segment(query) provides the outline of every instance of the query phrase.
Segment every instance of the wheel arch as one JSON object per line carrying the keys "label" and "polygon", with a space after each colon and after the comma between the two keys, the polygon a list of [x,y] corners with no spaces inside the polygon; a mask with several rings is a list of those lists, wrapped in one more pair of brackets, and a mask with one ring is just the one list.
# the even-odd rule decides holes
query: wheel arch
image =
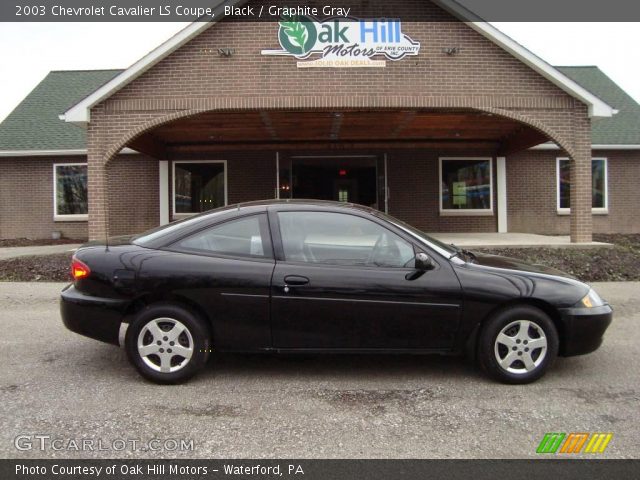
{"label": "wheel arch", "polygon": [[489,320],[499,312],[506,309],[517,306],[531,306],[537,308],[547,314],[556,328],[558,334],[559,344],[559,354],[563,353],[566,336],[566,328],[562,321],[560,313],[557,308],[548,302],[538,298],[529,297],[525,298],[518,298],[507,301],[497,305],[483,316],[481,320],[476,325],[466,341],[466,347],[467,355],[473,355],[469,358],[475,358],[480,337],[480,333]]}
{"label": "wheel arch", "polygon": [[211,340],[215,337],[215,331],[214,324],[211,317],[207,313],[205,309],[189,298],[173,293],[148,293],[140,296],[131,302],[127,309],[126,308],[123,323],[131,323],[135,316],[139,313],[146,307],[161,303],[169,303],[186,309],[198,317],[202,319],[210,334]]}

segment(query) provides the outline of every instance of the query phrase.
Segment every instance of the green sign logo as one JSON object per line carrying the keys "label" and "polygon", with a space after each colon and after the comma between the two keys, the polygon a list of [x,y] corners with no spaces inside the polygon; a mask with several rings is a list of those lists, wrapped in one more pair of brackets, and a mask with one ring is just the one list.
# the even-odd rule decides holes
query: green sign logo
{"label": "green sign logo", "polygon": [[317,31],[314,23],[305,17],[288,17],[279,22],[280,27],[279,34],[279,39],[280,43],[285,50],[293,55],[298,56],[304,55],[312,49],[316,43],[317,39]]}
{"label": "green sign logo", "polygon": [[[299,15],[283,17],[279,23],[278,38],[281,49],[263,50],[262,55],[292,56],[300,60],[314,59],[320,61],[322,66],[384,66],[384,61],[374,61],[374,57],[395,61],[410,56],[419,55],[420,43],[413,40],[402,31],[402,24],[401,20],[385,19],[364,20],[348,17],[332,17],[322,21],[310,16]],[[299,66],[309,66],[312,62],[299,62]]]}

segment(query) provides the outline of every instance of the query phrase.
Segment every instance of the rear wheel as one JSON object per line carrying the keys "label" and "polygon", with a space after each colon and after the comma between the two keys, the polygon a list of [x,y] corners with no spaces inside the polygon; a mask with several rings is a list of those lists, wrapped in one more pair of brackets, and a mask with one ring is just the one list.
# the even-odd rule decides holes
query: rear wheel
{"label": "rear wheel", "polygon": [[557,356],[559,340],[556,328],[550,318],[542,311],[534,307],[525,305],[510,307],[499,312],[488,321],[482,330],[479,341],[478,350],[478,361],[488,374],[501,382],[513,384],[523,384],[532,382],[540,378],[553,363]]}
{"label": "rear wheel", "polygon": [[169,304],[157,304],[149,306],[142,310],[128,328],[125,345],[129,359],[141,375],[154,382],[173,384],[184,382],[196,374],[206,364],[210,349],[210,333],[203,320],[189,310],[181,306]]}

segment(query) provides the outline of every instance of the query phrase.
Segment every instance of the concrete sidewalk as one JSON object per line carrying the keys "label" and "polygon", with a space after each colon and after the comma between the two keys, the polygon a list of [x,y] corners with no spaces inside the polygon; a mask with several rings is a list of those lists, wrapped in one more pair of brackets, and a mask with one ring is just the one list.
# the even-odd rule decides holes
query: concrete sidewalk
{"label": "concrete sidewalk", "polygon": [[447,244],[454,244],[460,247],[469,248],[520,248],[541,247],[564,248],[579,248],[612,247],[613,245],[608,243],[596,242],[575,244],[571,243],[569,236],[556,236],[521,233],[429,233],[429,235]]}
{"label": "concrete sidewalk", "polygon": [[31,246],[19,247],[4,247],[0,248],[0,260],[4,260],[14,258],[26,256],[55,254],[69,252],[76,250],[81,244],[59,244],[57,245]]}

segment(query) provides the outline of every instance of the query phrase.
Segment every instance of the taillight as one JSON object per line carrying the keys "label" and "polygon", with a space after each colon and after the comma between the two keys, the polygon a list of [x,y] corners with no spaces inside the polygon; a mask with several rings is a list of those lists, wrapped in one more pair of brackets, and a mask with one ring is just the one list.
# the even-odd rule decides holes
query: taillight
{"label": "taillight", "polygon": [[91,272],[90,268],[83,262],[73,257],[71,265],[71,274],[74,280],[79,280],[85,278],[89,276]]}

